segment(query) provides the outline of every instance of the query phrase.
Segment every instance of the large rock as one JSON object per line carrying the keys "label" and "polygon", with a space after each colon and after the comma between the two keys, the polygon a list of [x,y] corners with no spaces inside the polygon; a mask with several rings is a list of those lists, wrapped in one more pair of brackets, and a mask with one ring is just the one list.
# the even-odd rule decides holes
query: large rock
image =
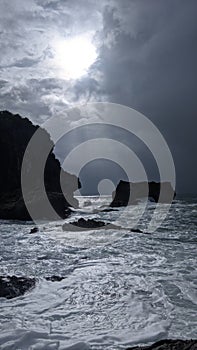
{"label": "large rock", "polygon": [[[133,183],[121,180],[117,186],[116,190],[113,192],[112,197],[113,199],[110,205],[112,207],[119,207],[137,203],[139,199],[145,198],[148,192],[148,198],[156,202],[166,203],[170,202],[175,197],[175,193],[172,187],[170,182],[162,182],[162,194],[160,198],[160,192],[161,182],[141,182]],[[131,192],[131,197],[130,195]]]}
{"label": "large rock", "polygon": [[26,292],[34,287],[36,282],[35,278],[20,277],[12,276],[8,276],[6,277],[0,276],[0,297],[5,297],[3,298],[11,299],[22,295]]}
{"label": "large rock", "polygon": [[[28,291],[30,291],[35,287],[36,283],[36,278],[32,277],[28,277],[10,276],[0,276],[0,298],[3,297],[7,299],[10,299],[18,297],[23,295]],[[66,277],[53,275],[52,276],[48,276],[44,278],[48,281],[55,282],[59,282],[61,281]]]}
{"label": "large rock", "polygon": [[149,346],[141,347],[140,346],[128,348],[127,350],[196,350],[197,348],[197,340],[182,340],[176,339],[170,340],[172,339],[168,339],[164,340],[161,340]]}
{"label": "large rock", "polygon": [[105,222],[93,219],[87,219],[81,218],[76,221],[68,223],[63,224],[62,228],[64,232],[65,231],[81,231],[93,229],[113,229],[120,230],[124,229],[129,230],[132,232],[141,233],[146,233],[138,229],[134,229],[136,228],[131,229],[127,228],[123,228],[120,226]]}
{"label": "large rock", "polygon": [[[54,145],[49,135],[45,130],[40,128],[40,136],[39,143],[35,151],[28,160],[27,165],[25,169],[27,178],[31,185],[31,191],[28,190],[26,203],[31,207],[33,213],[35,212],[34,219],[47,219],[51,220],[56,219],[58,215],[63,218],[68,217],[64,210],[70,206],[78,207],[78,203],[72,193],[81,186],[77,177],[66,172],[62,171],[62,182],[66,199],[63,194],[60,184],[60,171],[62,170],[60,164],[53,153],[53,149]],[[24,202],[21,186],[21,169],[24,153],[29,142],[35,132],[39,127],[32,124],[27,118],[23,118],[18,115],[14,115],[6,111],[0,112],[0,158],[1,162],[0,181],[0,219],[32,220]],[[41,179],[36,174],[35,164],[40,160],[44,151],[51,148],[45,167],[44,178],[44,182],[48,199],[55,211],[50,213],[45,204],[46,202],[41,190]],[[57,215],[53,215],[56,211]]]}

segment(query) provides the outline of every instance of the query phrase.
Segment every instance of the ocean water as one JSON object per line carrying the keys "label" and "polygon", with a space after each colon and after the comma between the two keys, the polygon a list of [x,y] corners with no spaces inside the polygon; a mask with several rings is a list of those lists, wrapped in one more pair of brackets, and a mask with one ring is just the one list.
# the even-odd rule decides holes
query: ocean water
{"label": "ocean water", "polygon": [[[159,229],[150,235],[129,232],[127,228],[131,226],[133,217],[138,217],[142,203],[136,206],[124,208],[111,212],[95,213],[94,209],[109,202],[108,197],[80,198],[80,209],[74,212],[70,221],[80,217],[104,219],[111,222],[116,221],[125,229],[119,231],[109,230],[74,232],[62,232],[62,222],[41,223],[39,233],[28,235],[33,223],[0,221],[0,275],[37,276],[36,287],[23,296],[9,300],[0,297],[0,350],[6,350],[49,350],[61,349],[68,350],[118,350],[141,344],[148,344],[164,338],[197,338],[197,276],[196,272],[197,214],[197,198],[184,198],[174,201],[168,216]],[[145,212],[138,226],[145,230],[154,209],[154,203],[149,203]],[[60,282],[46,281],[44,277],[54,275],[66,277]],[[161,211],[165,205],[161,205]]]}

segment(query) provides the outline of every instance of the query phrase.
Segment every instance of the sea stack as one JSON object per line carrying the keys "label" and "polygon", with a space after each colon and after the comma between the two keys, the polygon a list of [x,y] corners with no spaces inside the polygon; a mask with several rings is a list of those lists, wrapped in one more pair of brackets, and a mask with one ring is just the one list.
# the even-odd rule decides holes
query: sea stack
{"label": "sea stack", "polygon": [[[155,181],[149,182],[138,182],[134,183],[121,180],[118,184],[115,191],[113,192],[112,197],[113,199],[110,205],[112,207],[118,207],[136,204],[138,200],[148,196],[149,199],[155,202],[166,203],[170,203],[175,196],[175,192],[172,187],[170,182],[153,182]],[[161,183],[162,185],[162,192],[160,196]]]}

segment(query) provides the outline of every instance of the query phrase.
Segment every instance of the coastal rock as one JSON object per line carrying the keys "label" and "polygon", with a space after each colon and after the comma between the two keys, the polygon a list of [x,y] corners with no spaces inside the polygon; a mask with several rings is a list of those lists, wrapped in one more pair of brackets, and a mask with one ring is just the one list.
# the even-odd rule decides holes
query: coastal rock
{"label": "coastal rock", "polygon": [[81,218],[76,221],[68,223],[64,223],[62,227],[63,231],[75,231],[89,229],[96,229],[105,227],[106,225],[104,222],[95,220],[93,219],[88,219],[86,220],[82,218]]}
{"label": "coastal rock", "polygon": [[[116,190],[113,192],[112,197],[113,199],[110,205],[112,207],[118,207],[130,205],[137,204],[139,199],[145,198],[148,191],[148,198],[155,202],[166,203],[170,202],[175,197],[175,193],[172,187],[170,182],[163,182],[162,185],[163,190],[160,198],[160,192],[161,182],[140,182],[134,183],[121,180],[118,184]],[[130,195],[131,192],[131,197]]]}
{"label": "coastal rock", "polygon": [[[101,210],[97,210],[97,212],[111,212],[118,211],[118,209],[110,208],[105,208]],[[102,207],[101,206],[101,208],[102,208]],[[95,212],[96,212],[96,211],[95,210]]]}
{"label": "coastal rock", "polygon": [[20,296],[24,294],[29,290],[30,290],[34,287],[36,282],[35,278],[20,277],[14,276],[8,276],[6,277],[0,276],[0,297],[5,297],[3,298],[11,299]]}
{"label": "coastal rock", "polygon": [[38,227],[35,227],[31,229],[29,233],[32,234],[39,232],[39,231]]}
{"label": "coastal rock", "polygon": [[196,350],[197,348],[197,340],[189,340],[171,339],[167,339],[165,340],[161,340],[149,346],[141,347],[140,346],[128,348],[125,350]]}
{"label": "coastal rock", "polygon": [[[7,299],[11,299],[20,296],[24,295],[26,292],[31,290],[35,287],[36,283],[36,278],[31,277],[31,278],[27,277],[9,276],[0,276],[0,298],[3,297]],[[48,281],[54,282],[58,282],[62,281],[65,277],[53,275],[52,276],[46,277],[44,278]]]}
{"label": "coastal rock", "polygon": [[[81,218],[76,221],[68,223],[63,224],[62,228],[64,232],[65,231],[82,231],[92,229],[103,229],[101,228],[108,229],[117,229],[115,230],[125,229],[120,226],[93,219],[88,219],[86,220],[82,218]],[[132,232],[141,233],[145,233],[138,229],[127,229],[126,227],[126,230],[130,230]]]}
{"label": "coastal rock", "polygon": [[[65,208],[68,204],[63,194],[58,192],[48,192],[47,196],[54,210],[54,216],[52,212],[49,212],[45,205],[45,198],[41,194],[39,190],[35,190],[35,191],[28,194],[28,198],[26,201],[31,208],[31,212],[34,212],[34,219],[41,220],[56,220],[58,215],[63,219],[69,217],[71,212],[70,208]],[[21,191],[18,190],[12,193],[4,193],[0,198],[0,219],[12,220],[31,221],[32,219],[26,207]]]}
{"label": "coastal rock", "polygon": [[[53,153],[54,144],[46,130],[40,128],[40,144],[37,145],[37,149],[28,161],[26,168],[27,176],[31,185],[31,190],[27,194],[27,201],[35,214],[34,218],[38,220],[55,220],[59,216],[65,219],[70,213],[69,206],[78,207],[78,202],[73,195],[74,191],[80,187],[80,183],[77,177],[66,172],[61,169],[60,162],[55,157]],[[0,113],[0,156],[1,162],[0,185],[0,219],[31,220],[30,214],[27,209],[23,198],[21,184],[21,168],[24,154],[27,146],[34,133],[38,130],[39,126],[35,126],[27,118],[23,118],[18,115],[14,115],[6,110]],[[47,150],[51,149],[45,165],[44,182],[47,196],[57,215],[47,209],[45,205],[45,199],[41,190],[41,180],[36,174],[36,165],[38,160],[42,159],[42,150]],[[60,181],[60,171],[63,188],[64,194],[62,192]]]}
{"label": "coastal rock", "polygon": [[52,282],[58,282],[62,281],[65,277],[53,275],[54,276],[46,277],[45,279]]}

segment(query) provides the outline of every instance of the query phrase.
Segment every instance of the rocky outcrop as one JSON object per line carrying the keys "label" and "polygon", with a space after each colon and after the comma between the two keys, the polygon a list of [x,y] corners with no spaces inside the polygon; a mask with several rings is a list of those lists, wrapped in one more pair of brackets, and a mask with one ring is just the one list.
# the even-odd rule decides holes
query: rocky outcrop
{"label": "rocky outcrop", "polygon": [[[170,182],[163,182],[162,185],[163,190],[160,198],[160,192],[161,182],[141,182],[133,183],[121,180],[117,186],[116,190],[113,192],[112,197],[113,199],[110,205],[112,207],[118,207],[130,205],[137,203],[139,199],[146,197],[146,193],[148,192],[148,198],[156,202],[166,203],[171,202],[168,200],[175,197],[175,193],[172,187]],[[131,197],[130,195],[131,192]]]}
{"label": "rocky outcrop", "polygon": [[161,340],[149,346],[140,347],[142,346],[132,347],[125,350],[196,350],[197,348],[197,340],[188,340],[172,339],[168,339],[164,340]]}
{"label": "rocky outcrop", "polygon": [[0,276],[0,297],[5,297],[3,298],[11,299],[20,296],[24,294],[29,290],[30,290],[34,287],[36,282],[35,278],[19,277],[14,276],[10,276],[4,277]]}
{"label": "rocky outcrop", "polygon": [[62,227],[63,231],[81,231],[93,229],[113,229],[120,230],[124,229],[128,230],[132,232],[141,233],[146,233],[139,229],[135,229],[123,228],[120,226],[105,222],[93,219],[85,219],[81,218],[76,221],[68,223],[65,223]]}
{"label": "rocky outcrop", "polygon": [[[8,276],[0,276],[0,298],[2,297],[8,299],[10,299],[18,297],[23,295],[28,291],[30,291],[35,287],[36,283],[36,278],[32,277],[28,277]],[[53,275],[52,276],[46,277],[44,278],[48,281],[54,282],[58,282],[62,281],[65,277]]]}
{"label": "rocky outcrop", "polygon": [[64,278],[65,280],[65,277],[53,275],[54,276],[46,277],[44,278],[48,281],[55,282],[59,282],[63,280]]}
{"label": "rocky outcrop", "polygon": [[[0,112],[0,158],[1,162],[0,181],[0,219],[32,220],[24,202],[21,186],[21,168],[24,154],[27,146],[33,134],[37,131],[39,127],[32,124],[27,118],[23,118],[18,115],[14,115],[6,111]],[[62,170],[62,180],[65,198],[60,185],[60,175],[61,167],[59,162],[53,153],[53,149],[54,145],[50,138],[49,134],[45,130],[40,128],[40,143],[35,151],[29,160],[25,169],[27,177],[31,182],[31,191],[28,192],[28,197],[26,202],[35,212],[35,219],[47,219],[51,220],[56,219],[56,214],[53,218],[53,213],[49,213],[45,205],[45,200],[41,190],[41,179],[36,175],[36,171],[34,165],[42,156],[42,151],[50,148],[51,150],[45,165],[44,180],[46,191],[49,201],[57,214],[62,218],[68,217],[69,212],[64,210],[70,206],[77,207],[78,203],[73,196],[73,192],[81,186],[77,177]]]}
{"label": "rocky outcrop", "polygon": [[39,231],[38,227],[33,227],[30,231],[29,233],[32,234],[39,232]]}

